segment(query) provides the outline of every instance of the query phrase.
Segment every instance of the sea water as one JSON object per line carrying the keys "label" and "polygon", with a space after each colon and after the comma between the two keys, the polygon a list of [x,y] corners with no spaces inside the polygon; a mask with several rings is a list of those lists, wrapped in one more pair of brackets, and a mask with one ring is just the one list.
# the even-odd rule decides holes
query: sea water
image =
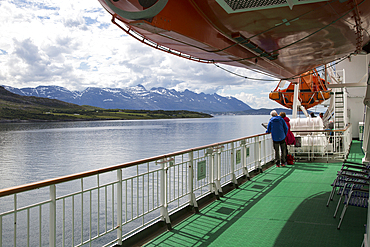
{"label": "sea water", "polygon": [[[169,153],[248,136],[265,132],[265,128],[260,124],[268,121],[269,116],[218,116],[213,118],[201,119],[140,120],[122,121],[94,121],[27,123],[0,123],[0,189],[87,171]],[[41,245],[48,245],[48,205],[31,209],[29,219],[25,210],[17,213],[17,244],[22,247],[26,242],[27,230],[26,226],[28,219],[32,227],[29,234],[31,246],[39,245],[39,233],[41,237]],[[13,197],[9,196],[0,198],[0,213],[27,205],[49,200],[49,187],[30,191],[18,196],[16,205]],[[71,214],[65,214],[67,225],[74,221],[74,232],[77,243],[81,233],[87,239],[90,231],[88,217],[83,217],[85,222],[82,227],[80,220],[82,216],[80,209],[74,208],[75,221],[71,219]],[[4,246],[12,246],[14,239],[13,231],[14,225],[14,217],[10,215],[2,218]],[[109,226],[113,224],[113,217],[107,220],[106,215],[115,214],[108,206],[107,212],[93,213],[91,217],[95,225],[97,217],[101,217],[101,224],[105,220]],[[58,185],[57,194],[68,194],[75,186],[79,187],[78,180],[70,184]],[[95,241],[92,246],[100,246],[115,238],[116,233],[112,232],[107,235]],[[73,204],[69,200],[64,207],[66,212],[73,211],[73,205],[80,205],[81,196],[75,195]],[[66,234],[65,239],[68,246],[72,245],[73,239],[70,226],[66,226]],[[58,201],[57,211],[61,213],[62,201]],[[62,215],[57,213],[57,220],[59,229]],[[132,228],[140,226],[139,222],[132,222]],[[60,243],[62,237],[59,233],[56,240]],[[130,227],[125,226],[124,233],[132,229]],[[94,224],[93,233],[97,231]],[[41,235],[39,228],[43,229]],[[40,217],[44,220],[39,221]]]}
{"label": "sea water", "polygon": [[243,115],[239,116],[217,116],[212,118],[200,119],[139,120],[93,121],[26,123],[0,123],[0,189],[42,180],[105,167],[173,152],[261,133],[265,131],[261,123],[268,121],[269,116],[263,115]]}

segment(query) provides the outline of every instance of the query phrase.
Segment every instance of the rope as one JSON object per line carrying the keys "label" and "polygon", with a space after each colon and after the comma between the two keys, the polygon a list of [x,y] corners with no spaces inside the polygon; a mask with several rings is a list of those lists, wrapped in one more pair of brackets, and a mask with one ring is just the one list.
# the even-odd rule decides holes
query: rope
{"label": "rope", "polygon": [[[238,74],[227,69],[222,67],[216,63],[213,63],[215,66],[229,73],[239,77],[251,80],[262,81],[272,81],[289,80],[301,78],[300,77],[301,74],[292,76],[294,77],[279,79],[265,79],[248,77],[240,74]],[[341,58],[335,62],[331,63],[327,68],[333,67],[334,66],[348,58],[355,53],[351,53],[350,55],[346,55]],[[253,70],[251,71],[265,75],[269,75],[265,73],[257,70]],[[317,70],[317,72],[323,71],[326,69],[324,68]],[[311,72],[306,75],[311,75],[315,73],[316,72]]]}
{"label": "rope", "polygon": [[[214,64],[215,66],[229,73],[237,76],[240,77],[247,79],[253,80],[264,81],[280,81],[280,79],[265,79],[257,78],[253,78],[238,74],[222,67],[215,63]],[[261,73],[263,72],[256,71],[255,72],[263,74]]]}
{"label": "rope", "polygon": [[[328,2],[324,5],[312,10],[305,13],[296,17],[281,23],[275,25],[275,26],[268,29],[257,34],[253,35],[245,40],[240,41],[234,44],[224,48],[212,51],[208,51],[210,52],[214,52],[214,53],[223,51],[233,47],[237,45],[249,42],[251,39],[261,35],[272,30],[281,26],[287,23],[293,22],[308,14],[312,12],[316,12],[317,10],[326,6],[326,5],[330,5],[333,1],[334,2],[338,0],[333,0],[329,2]],[[210,22],[211,22],[208,18],[206,19]],[[213,26],[216,26],[213,24],[212,22]],[[202,14],[205,16],[207,15]]]}
{"label": "rope", "polygon": [[[344,14],[330,23],[321,28],[314,32],[292,43],[270,52],[271,54],[291,46],[303,40],[308,38],[317,33],[327,28],[343,18],[351,12],[356,8],[356,6],[352,8]],[[259,56],[255,56],[246,58],[237,59],[233,60],[214,60],[214,62],[223,63],[239,61],[242,61],[250,59],[257,58],[261,57],[261,55],[257,55]],[[365,2],[367,0],[363,0],[362,2],[357,5],[358,6],[359,6]]]}

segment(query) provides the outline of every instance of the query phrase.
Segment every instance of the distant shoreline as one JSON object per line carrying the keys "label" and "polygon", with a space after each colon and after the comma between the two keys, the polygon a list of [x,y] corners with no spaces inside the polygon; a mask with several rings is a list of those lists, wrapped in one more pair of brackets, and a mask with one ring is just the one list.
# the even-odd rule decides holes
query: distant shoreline
{"label": "distant shoreline", "polygon": [[116,119],[70,119],[52,120],[34,119],[23,120],[19,119],[14,119],[10,120],[6,119],[0,119],[0,124],[3,123],[20,123],[37,122],[64,122],[81,121],[96,121],[113,120],[118,120]]}
{"label": "distant shoreline", "polygon": [[171,119],[194,119],[207,118],[211,118],[215,117],[209,114],[209,117],[182,117],[162,118],[137,118],[127,119],[107,118],[92,118],[94,119],[89,118],[83,119],[85,118],[67,119],[49,119],[51,120],[43,119],[0,119],[0,124],[3,123],[16,123],[45,122],[70,122],[79,121],[77,122],[84,121],[102,121],[123,120],[150,120]]}

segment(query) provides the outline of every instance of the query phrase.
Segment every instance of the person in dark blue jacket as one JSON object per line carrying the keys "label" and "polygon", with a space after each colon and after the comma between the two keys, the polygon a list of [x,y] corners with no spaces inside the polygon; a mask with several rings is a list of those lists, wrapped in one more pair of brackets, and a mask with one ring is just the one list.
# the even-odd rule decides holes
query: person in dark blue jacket
{"label": "person in dark blue jacket", "polygon": [[[275,152],[275,158],[276,166],[278,167],[282,166],[286,166],[287,145],[286,144],[285,139],[287,135],[288,131],[288,129],[287,125],[284,120],[281,116],[278,116],[277,112],[274,110],[270,112],[271,116],[272,116],[268,124],[266,133],[271,133],[273,141],[273,145]],[[280,153],[279,146],[281,150],[281,164],[280,161]]]}

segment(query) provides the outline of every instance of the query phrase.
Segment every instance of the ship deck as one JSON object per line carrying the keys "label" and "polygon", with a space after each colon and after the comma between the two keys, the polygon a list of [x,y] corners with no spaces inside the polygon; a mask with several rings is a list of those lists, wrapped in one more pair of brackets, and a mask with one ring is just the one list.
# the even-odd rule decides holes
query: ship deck
{"label": "ship deck", "polygon": [[[331,246],[340,247],[361,246],[364,236],[367,217],[367,209],[349,206],[339,231],[337,227],[340,217],[333,218],[334,211],[339,197],[335,196],[328,208],[326,204],[331,189],[331,185],[342,163],[340,161],[326,163],[326,159],[324,162],[297,162],[291,166],[278,168],[274,166],[257,175],[247,182],[226,194],[220,199],[200,209],[200,213],[192,216],[174,226],[172,231],[167,231],[146,244],[147,247],[158,246],[279,246]],[[353,140],[348,160],[361,163],[363,156],[361,149],[361,143]]]}

